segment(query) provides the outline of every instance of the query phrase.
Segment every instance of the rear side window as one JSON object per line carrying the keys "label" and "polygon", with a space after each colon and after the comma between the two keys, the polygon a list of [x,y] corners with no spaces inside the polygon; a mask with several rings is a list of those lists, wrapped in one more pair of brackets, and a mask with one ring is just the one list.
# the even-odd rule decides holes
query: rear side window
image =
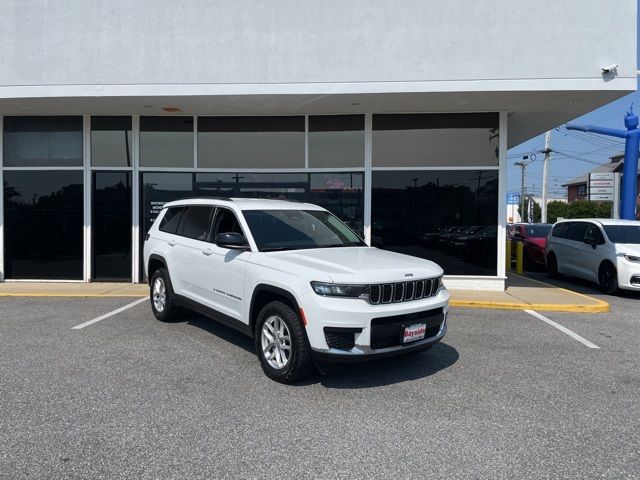
{"label": "rear side window", "polygon": [[561,224],[556,224],[553,228],[552,232],[552,236],[558,238],[565,238],[567,237],[568,223],[559,223]]}
{"label": "rear side window", "polygon": [[573,222],[569,224],[566,238],[573,241],[577,241],[581,242],[584,240],[586,231],[589,224],[585,222]]}
{"label": "rear side window", "polygon": [[159,230],[163,232],[175,234],[181,218],[183,214],[187,207],[172,207],[168,208],[159,225]]}
{"label": "rear side window", "polygon": [[203,241],[208,241],[211,223],[211,219],[213,208],[208,206],[190,206],[185,214],[187,216],[183,222],[183,225],[181,235],[190,238]]}

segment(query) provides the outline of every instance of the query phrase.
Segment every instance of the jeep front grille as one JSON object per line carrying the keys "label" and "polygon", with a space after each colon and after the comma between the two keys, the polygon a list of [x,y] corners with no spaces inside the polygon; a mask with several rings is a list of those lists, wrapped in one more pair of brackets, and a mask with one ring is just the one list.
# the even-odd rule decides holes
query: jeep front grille
{"label": "jeep front grille", "polygon": [[422,299],[434,296],[437,292],[441,282],[440,278],[427,279],[404,282],[395,283],[375,284],[369,285],[369,303],[376,305],[381,304],[396,303]]}

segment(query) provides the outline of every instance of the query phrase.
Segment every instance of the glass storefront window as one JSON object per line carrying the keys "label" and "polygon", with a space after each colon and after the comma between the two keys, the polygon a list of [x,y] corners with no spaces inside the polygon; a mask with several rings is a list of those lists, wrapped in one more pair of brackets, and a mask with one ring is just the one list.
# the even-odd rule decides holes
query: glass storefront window
{"label": "glass storefront window", "polygon": [[132,164],[131,160],[132,130],[132,119],[128,116],[93,116],[91,119],[91,162],[92,166],[108,167],[130,167]]}
{"label": "glass storefront window", "polygon": [[132,268],[131,257],[132,221],[131,172],[98,171],[93,173],[93,203],[92,228],[93,268],[92,279],[107,281],[130,281]]}
{"label": "glass storefront window", "polygon": [[4,116],[3,151],[4,167],[26,167],[41,166],[54,167],[83,165],[83,138],[82,134],[83,126],[82,117],[78,116]]}
{"label": "glass storefront window", "polygon": [[143,172],[141,181],[142,191],[142,214],[143,230],[142,239],[148,231],[162,209],[165,203],[176,200],[193,197],[193,174],[189,173],[151,172]]}
{"label": "glass storefront window", "polygon": [[184,116],[141,116],[140,121],[140,167],[161,167],[192,168],[194,164],[194,145],[193,118]]}
{"label": "glass storefront window", "polygon": [[372,181],[372,245],[387,249],[432,260],[439,264],[447,275],[496,275],[497,265],[498,172],[493,170],[461,170],[455,171],[374,171]]}
{"label": "glass storefront window", "polygon": [[460,166],[498,166],[498,124],[499,118],[497,113],[483,113],[481,114],[387,114],[373,115],[372,150],[372,166],[377,167],[419,167],[434,166],[445,167],[453,165]]}
{"label": "glass storefront window", "polygon": [[255,198],[292,199],[306,201],[308,189],[308,174],[304,173],[243,173],[196,173],[196,196]]}
{"label": "glass storefront window", "polygon": [[4,181],[5,221],[4,225],[5,245],[4,257],[5,265],[5,278],[10,279],[60,279],[83,280],[83,171],[4,171]]}
{"label": "glass storefront window", "polygon": [[320,205],[333,213],[363,238],[364,232],[364,196],[363,192],[364,174],[360,172],[349,172],[345,173],[310,173],[310,189],[309,202]]}
{"label": "glass storefront window", "polygon": [[198,166],[209,168],[303,168],[305,159],[305,128],[303,116],[275,116],[253,117],[198,117]]}
{"label": "glass storefront window", "polygon": [[321,115],[321,116],[309,116],[308,152],[309,158],[309,166],[313,168],[331,168],[360,167],[364,166],[364,146],[365,142],[364,127],[364,115]]}

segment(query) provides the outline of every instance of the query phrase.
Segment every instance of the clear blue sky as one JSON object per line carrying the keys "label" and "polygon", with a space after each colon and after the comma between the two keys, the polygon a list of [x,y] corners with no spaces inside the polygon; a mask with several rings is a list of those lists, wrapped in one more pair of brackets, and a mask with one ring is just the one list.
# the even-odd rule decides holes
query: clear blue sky
{"label": "clear blue sky", "polygon": [[[564,197],[566,190],[560,186],[569,180],[578,176],[608,161],[608,157],[624,150],[624,140],[592,134],[567,130],[563,124],[552,131],[552,147],[554,151],[549,167],[549,197]],[[527,193],[532,193],[536,196],[541,196],[543,154],[537,152],[544,149],[544,134],[543,134],[509,150],[508,155],[507,180],[507,191],[520,191],[521,168],[513,166],[514,162],[521,160],[523,155],[535,153],[536,159],[527,167],[525,181]],[[636,113],[640,114],[640,94],[636,92],[571,121],[577,124],[591,124],[624,129],[624,116],[632,102]]]}

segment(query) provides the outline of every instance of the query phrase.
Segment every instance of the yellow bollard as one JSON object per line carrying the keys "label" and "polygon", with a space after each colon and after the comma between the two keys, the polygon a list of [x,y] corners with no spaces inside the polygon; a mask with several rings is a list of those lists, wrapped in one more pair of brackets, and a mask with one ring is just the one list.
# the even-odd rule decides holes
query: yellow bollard
{"label": "yellow bollard", "polygon": [[523,272],[523,259],[524,255],[523,248],[523,243],[521,242],[517,242],[516,247],[516,273],[518,274],[522,274]]}
{"label": "yellow bollard", "polygon": [[506,269],[508,271],[510,271],[512,267],[511,261],[512,251],[512,244],[511,240],[507,240],[506,243],[506,253],[505,251]]}

